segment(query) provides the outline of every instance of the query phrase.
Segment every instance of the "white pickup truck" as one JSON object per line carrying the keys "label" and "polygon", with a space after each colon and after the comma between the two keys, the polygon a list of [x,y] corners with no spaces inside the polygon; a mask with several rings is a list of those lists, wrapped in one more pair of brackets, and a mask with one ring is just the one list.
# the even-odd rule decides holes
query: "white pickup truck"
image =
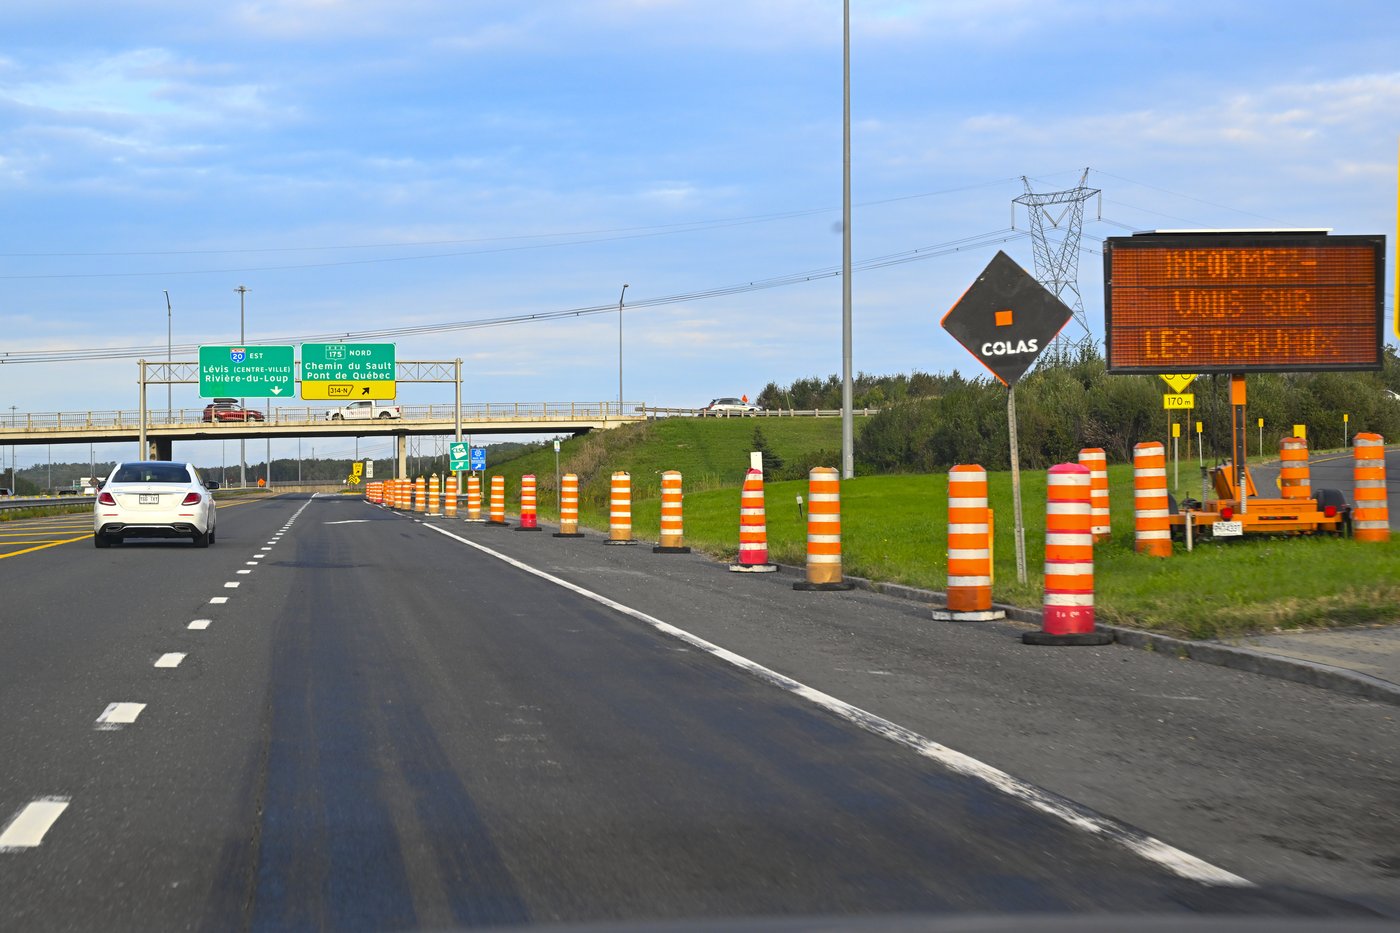
{"label": "white pickup truck", "polygon": [[354,401],[341,408],[326,410],[326,421],[352,420],[402,419],[402,410],[400,406],[381,405],[372,400]]}

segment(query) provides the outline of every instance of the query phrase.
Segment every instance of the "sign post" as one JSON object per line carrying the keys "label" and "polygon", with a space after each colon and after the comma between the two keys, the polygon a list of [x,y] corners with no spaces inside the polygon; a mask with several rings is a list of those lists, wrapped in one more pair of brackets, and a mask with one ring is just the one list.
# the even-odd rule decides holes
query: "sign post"
{"label": "sign post", "polygon": [[1015,385],[1072,317],[1072,311],[1001,250],[942,319],[941,326],[988,369],[994,377],[1008,387],[1007,409],[1013,498],[1015,551],[1018,583],[1026,584],[1027,576],[1015,399]]}

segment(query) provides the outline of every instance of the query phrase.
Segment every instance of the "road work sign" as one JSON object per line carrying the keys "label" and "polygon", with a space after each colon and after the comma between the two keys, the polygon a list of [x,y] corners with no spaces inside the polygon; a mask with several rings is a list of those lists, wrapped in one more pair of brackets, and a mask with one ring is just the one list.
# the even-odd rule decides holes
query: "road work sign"
{"label": "road work sign", "polygon": [[1071,310],[1003,252],[999,251],[973,284],[943,317],[941,325],[1003,384],[1011,387],[1027,370],[1072,317]]}
{"label": "road work sign", "polygon": [[301,383],[301,397],[308,400],[390,400],[396,398],[396,349],[394,344],[328,344],[302,344]]}
{"label": "road work sign", "polygon": [[199,351],[200,377],[199,397],[204,398],[227,397],[294,398],[294,360],[293,347],[288,346],[200,346]]}
{"label": "road work sign", "polygon": [[1182,393],[1196,379],[1196,375],[1192,374],[1160,374],[1159,377],[1164,380],[1174,393]]}

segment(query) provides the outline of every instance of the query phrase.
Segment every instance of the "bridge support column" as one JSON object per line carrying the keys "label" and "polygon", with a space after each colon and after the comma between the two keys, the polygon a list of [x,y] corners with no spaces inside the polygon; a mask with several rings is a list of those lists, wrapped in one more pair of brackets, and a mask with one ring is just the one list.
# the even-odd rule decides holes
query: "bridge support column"
{"label": "bridge support column", "polygon": [[168,461],[173,459],[173,438],[152,438],[148,437],[148,457],[152,460]]}
{"label": "bridge support column", "polygon": [[406,434],[401,434],[397,436],[396,449],[396,478],[404,479],[408,478],[407,457],[408,446]]}

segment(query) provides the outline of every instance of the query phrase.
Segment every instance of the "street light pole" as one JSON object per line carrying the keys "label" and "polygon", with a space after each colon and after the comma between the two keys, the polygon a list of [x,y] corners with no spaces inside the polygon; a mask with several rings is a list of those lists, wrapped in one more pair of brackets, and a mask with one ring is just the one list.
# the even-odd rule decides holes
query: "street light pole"
{"label": "street light pole", "polygon": [[[249,289],[241,284],[234,289],[240,296],[240,346],[245,342],[245,295]],[[247,488],[246,458],[246,439],[240,436],[240,488]],[[247,426],[246,413],[246,398],[240,400],[240,405],[245,413],[244,419],[245,431]]]}
{"label": "street light pole", "polygon": [[618,310],[618,336],[619,340],[618,359],[618,416],[621,417],[623,402],[623,301],[628,284],[624,283],[619,299]]}
{"label": "street light pole", "polygon": [[172,361],[172,317],[173,313],[168,290],[163,290],[167,304],[167,370],[166,374],[167,384],[167,424],[170,420],[170,414],[173,407],[172,402],[172,387],[170,369],[170,365]]}
{"label": "street light pole", "polygon": [[843,1],[843,156],[842,339],[843,384],[842,390],[842,477],[848,479],[854,476],[853,453],[852,321],[851,250],[851,150],[850,93],[850,0]]}

